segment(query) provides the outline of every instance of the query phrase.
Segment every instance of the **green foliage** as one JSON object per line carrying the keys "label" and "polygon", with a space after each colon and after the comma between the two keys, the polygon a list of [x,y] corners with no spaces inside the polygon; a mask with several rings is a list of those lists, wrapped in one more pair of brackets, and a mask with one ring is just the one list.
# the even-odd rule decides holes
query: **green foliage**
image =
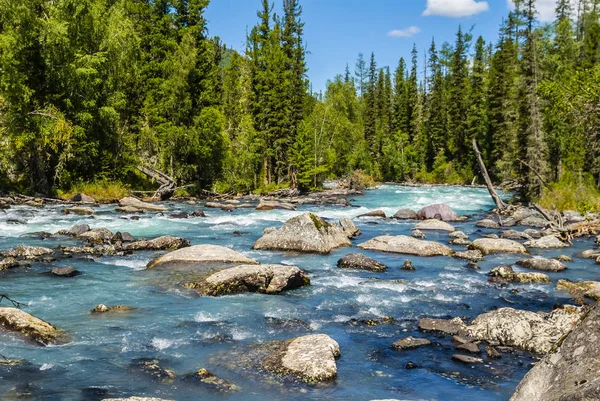
{"label": "green foliage", "polygon": [[561,211],[568,210],[575,210],[585,215],[588,212],[600,212],[600,192],[595,184],[594,179],[590,174],[583,174],[573,175],[569,173],[565,173],[560,181],[552,184],[550,189],[545,188],[539,200],[540,205],[545,208]]}
{"label": "green foliage", "polygon": [[103,180],[89,183],[77,183],[73,185],[67,190],[58,190],[58,196],[63,199],[70,200],[75,194],[85,194],[94,198],[97,202],[104,203],[113,202],[128,196],[131,194],[131,190],[129,186],[117,181]]}

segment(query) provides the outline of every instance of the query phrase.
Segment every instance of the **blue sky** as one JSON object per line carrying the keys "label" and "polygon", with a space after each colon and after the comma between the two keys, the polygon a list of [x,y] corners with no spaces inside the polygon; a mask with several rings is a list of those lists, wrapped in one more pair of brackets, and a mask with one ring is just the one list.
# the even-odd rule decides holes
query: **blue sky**
{"label": "blue sky", "polygon": [[[409,61],[411,48],[415,42],[420,53],[420,63],[423,62],[423,51],[429,47],[433,36],[439,48],[444,41],[453,43],[459,23],[467,30],[473,29],[474,37],[481,35],[488,41],[496,41],[502,18],[507,15],[511,0],[334,0],[300,0],[303,10],[302,18],[305,23],[305,40],[308,52],[307,61],[309,70],[308,75],[315,91],[324,90],[327,80],[344,72],[347,62],[352,72],[359,52],[363,53],[367,60],[374,51],[378,66],[396,67],[400,56]],[[212,0],[206,11],[210,36],[220,37],[228,46],[240,51],[244,50],[246,31],[257,23],[256,11],[261,7],[261,0]],[[555,0],[536,0],[540,20],[548,21],[552,19]],[[276,13],[280,11],[282,0],[274,0]]]}

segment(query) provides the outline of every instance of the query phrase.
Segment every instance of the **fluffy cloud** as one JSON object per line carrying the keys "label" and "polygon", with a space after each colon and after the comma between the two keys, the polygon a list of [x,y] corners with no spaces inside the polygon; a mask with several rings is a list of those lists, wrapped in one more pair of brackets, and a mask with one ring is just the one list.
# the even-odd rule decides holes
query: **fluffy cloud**
{"label": "fluffy cloud", "polygon": [[425,16],[442,16],[455,18],[472,16],[489,10],[489,5],[487,1],[463,0],[427,0],[427,7],[423,14]]}
{"label": "fluffy cloud", "polygon": [[388,36],[393,37],[410,37],[415,35],[421,32],[421,29],[415,26],[411,26],[409,27],[404,29],[398,30],[393,30],[388,33]]}

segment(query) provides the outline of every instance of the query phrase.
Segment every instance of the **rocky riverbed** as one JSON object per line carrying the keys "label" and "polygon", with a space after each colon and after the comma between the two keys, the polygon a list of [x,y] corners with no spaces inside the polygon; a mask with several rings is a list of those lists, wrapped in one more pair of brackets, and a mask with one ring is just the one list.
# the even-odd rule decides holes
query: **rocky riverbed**
{"label": "rocky riverbed", "polygon": [[[336,399],[343,400],[509,400],[523,377],[537,363],[513,398],[519,401],[542,391],[538,384],[560,379],[568,384],[568,394],[595,394],[595,378],[587,378],[583,367],[580,386],[565,372],[576,360],[581,346],[593,353],[598,348],[567,335],[572,331],[588,339],[597,315],[586,308],[599,297],[596,237],[580,237],[566,243],[565,234],[546,231],[547,221],[535,211],[520,209],[498,218],[485,188],[383,186],[363,194],[335,191],[311,197],[225,199],[147,204],[124,198],[119,205],[53,204],[33,199],[16,201],[0,198],[0,293],[20,303],[19,310],[5,297],[0,303],[0,399],[63,400],[135,399],[192,400]],[[579,234],[593,229],[594,216],[564,215],[565,225]],[[554,397],[561,389],[551,388]]]}

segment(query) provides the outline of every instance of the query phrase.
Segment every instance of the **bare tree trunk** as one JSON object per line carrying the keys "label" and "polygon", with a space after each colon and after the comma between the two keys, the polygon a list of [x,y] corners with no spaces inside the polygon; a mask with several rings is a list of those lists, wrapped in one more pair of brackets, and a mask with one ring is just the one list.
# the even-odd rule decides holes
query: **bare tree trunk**
{"label": "bare tree trunk", "polygon": [[495,203],[498,210],[501,211],[505,210],[507,206],[502,200],[495,190],[492,183],[490,179],[485,165],[475,139],[473,139],[473,148],[477,157],[480,169],[486,184],[488,190],[491,196]]}
{"label": "bare tree trunk", "polygon": [[156,191],[153,196],[153,198],[157,198],[161,200],[166,200],[170,198],[173,194],[176,188],[176,184],[174,180],[169,176],[157,170],[146,168],[142,166],[138,166],[138,170],[140,171],[150,178],[160,183],[162,185]]}

